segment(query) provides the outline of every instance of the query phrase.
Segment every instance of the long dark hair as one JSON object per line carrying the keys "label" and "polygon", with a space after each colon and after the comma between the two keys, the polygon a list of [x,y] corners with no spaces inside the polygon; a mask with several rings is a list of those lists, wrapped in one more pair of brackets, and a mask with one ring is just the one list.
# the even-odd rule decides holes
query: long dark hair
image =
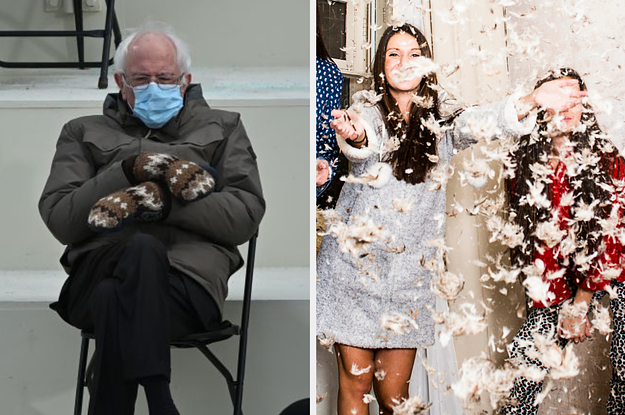
{"label": "long dark hair", "polygon": [[375,55],[373,68],[375,92],[382,94],[382,100],[377,104],[382,113],[385,125],[391,137],[397,137],[400,143],[399,148],[388,156],[388,161],[393,167],[395,177],[408,183],[415,184],[424,182],[428,173],[436,164],[428,156],[436,156],[437,141],[436,136],[427,128],[422,125],[422,120],[427,120],[432,114],[437,121],[441,118],[438,109],[438,92],[431,86],[438,84],[435,73],[424,76],[416,92],[418,96],[432,102],[432,106],[428,108],[411,103],[409,114],[410,123],[406,124],[396,101],[390,92],[385,73],[385,60],[388,42],[393,35],[403,32],[413,35],[420,46],[421,55],[431,59],[432,55],[426,37],[416,28],[408,23],[400,27],[388,27],[382,36]]}
{"label": "long dark hair", "polygon": [[[589,205],[596,200],[601,200],[595,209],[593,218],[588,221],[574,222],[573,226],[576,236],[576,251],[590,253],[596,252],[601,242],[601,220],[609,217],[611,192],[605,188],[612,185],[611,170],[615,162],[619,157],[618,151],[604,139],[592,107],[585,103],[580,122],[585,125],[584,131],[575,130],[569,134],[569,139],[574,146],[575,153],[580,153],[587,148],[593,155],[601,155],[601,161],[592,168],[588,166],[575,176],[574,202],[571,209],[584,203]],[[526,244],[512,250],[512,260],[521,266],[529,265],[533,262],[537,248],[541,243],[535,235],[537,224],[551,219],[551,209],[522,202],[524,196],[529,193],[529,183],[533,183],[531,166],[537,163],[545,165],[549,163],[548,157],[553,151],[553,139],[548,138],[547,127],[550,117],[546,110],[540,110],[537,119],[537,126],[532,134],[521,137],[518,148],[513,154],[516,165],[514,180],[508,182],[511,193],[510,208],[516,215],[515,222],[520,225],[524,233]],[[577,72],[567,67],[551,72],[548,76],[537,82],[536,88],[552,80],[563,78],[577,79],[581,91],[587,91],[585,83]],[[569,261],[568,283],[574,290],[581,276],[575,269],[574,261]],[[543,191],[543,195],[551,201],[552,197],[548,183]]]}

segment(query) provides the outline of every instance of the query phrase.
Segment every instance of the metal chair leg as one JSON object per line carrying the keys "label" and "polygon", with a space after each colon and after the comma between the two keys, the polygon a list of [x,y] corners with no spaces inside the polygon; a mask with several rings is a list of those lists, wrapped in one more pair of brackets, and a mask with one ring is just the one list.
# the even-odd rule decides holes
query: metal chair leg
{"label": "metal chair leg", "polygon": [[236,395],[234,401],[234,415],[243,415],[242,409],[243,389],[243,379],[244,369],[241,370],[240,368],[244,368],[245,364],[246,356],[245,357],[246,350],[246,346],[241,345],[244,341],[243,334],[240,339],[240,344],[239,351],[237,377],[236,383],[235,390]]}
{"label": "metal chair leg", "polygon": [[108,87],[108,72],[110,48],[111,44],[111,39],[113,32],[114,8],[114,0],[106,0],[107,8],[105,24],[102,57],[102,63],[100,75],[98,83],[98,88],[105,89]]}
{"label": "metal chair leg", "polygon": [[77,383],[76,390],[74,411],[74,415],[81,415],[82,409],[83,397],[85,382],[85,375],[87,363],[87,359],[89,346],[89,338],[83,337],[81,344],[81,349],[80,353]]}
{"label": "metal chair leg", "polygon": [[[77,32],[83,32],[83,21],[82,4],[82,0],[73,0],[73,4],[75,23],[75,27]],[[77,46],[78,60],[81,64],[85,62],[84,55],[84,36],[80,34],[76,34]],[[80,66],[79,69],[85,69],[85,66]]]}
{"label": "metal chair leg", "polygon": [[113,24],[112,29],[113,27],[113,33],[115,48],[117,48],[121,42],[122,41],[122,37],[121,32],[116,14],[113,6]]}
{"label": "metal chair leg", "polygon": [[241,332],[239,342],[239,353],[237,366],[236,389],[236,399],[234,405],[234,415],[242,415],[242,406],[245,366],[246,362],[246,355],[251,302],[252,283],[256,248],[257,235],[255,235],[249,240],[246,273],[246,278],[243,305],[242,315]]}

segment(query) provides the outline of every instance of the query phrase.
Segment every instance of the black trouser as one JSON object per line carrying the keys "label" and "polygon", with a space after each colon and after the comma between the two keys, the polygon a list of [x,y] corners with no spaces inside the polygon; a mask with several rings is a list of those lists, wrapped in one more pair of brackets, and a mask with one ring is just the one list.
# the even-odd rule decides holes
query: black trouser
{"label": "black trouser", "polygon": [[135,234],[126,241],[100,248],[85,255],[73,268],[69,281],[64,288],[58,308],[65,308],[68,322],[76,327],[94,331],[96,340],[93,382],[90,386],[89,415],[120,415],[133,414],[139,380],[149,376],[170,376],[170,341],[194,333],[203,331],[220,322],[220,313],[211,296],[195,281],[170,267],[164,245],[153,237],[143,234]]}

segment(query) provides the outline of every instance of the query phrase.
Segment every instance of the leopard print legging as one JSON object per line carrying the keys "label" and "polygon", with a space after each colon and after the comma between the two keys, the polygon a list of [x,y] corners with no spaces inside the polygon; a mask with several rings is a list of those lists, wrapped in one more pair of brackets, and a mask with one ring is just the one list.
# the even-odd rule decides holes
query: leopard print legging
{"label": "leopard print legging", "polygon": [[[617,289],[617,298],[610,300],[610,307],[614,315],[612,339],[610,350],[610,357],[613,367],[613,371],[610,383],[611,391],[607,404],[607,410],[609,415],[625,414],[625,283],[619,283],[613,286]],[[510,359],[520,363],[547,369],[539,360],[529,358],[526,354],[528,347],[523,345],[533,341],[532,334],[536,332],[544,336],[556,336],[556,330],[560,305],[547,308],[533,309],[509,347]],[[535,400],[542,387],[542,382],[537,383],[522,377],[516,379],[509,396],[511,403],[502,407],[500,414],[536,415],[538,409]],[[557,343],[560,347],[564,347],[568,341],[557,337]],[[594,296],[597,300],[605,296],[605,291]]]}

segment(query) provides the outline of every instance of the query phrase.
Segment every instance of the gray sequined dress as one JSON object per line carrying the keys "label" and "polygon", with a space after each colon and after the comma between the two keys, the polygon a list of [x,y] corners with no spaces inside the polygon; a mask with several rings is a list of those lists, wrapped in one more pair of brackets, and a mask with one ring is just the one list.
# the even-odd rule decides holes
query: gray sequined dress
{"label": "gray sequined dress", "polygon": [[[317,259],[316,308],[316,328],[319,339],[330,339],[338,343],[364,348],[413,348],[432,345],[434,341],[435,327],[430,311],[435,309],[435,296],[430,290],[431,272],[421,266],[421,258],[430,259],[436,248],[424,246],[427,240],[444,238],[446,199],[446,188],[444,184],[440,186],[429,177],[424,183],[413,185],[392,177],[383,187],[376,188],[367,184],[345,183],[335,209],[347,225],[352,225],[360,217],[365,217],[384,229],[389,236],[371,244],[366,255],[359,257],[341,251],[334,235],[324,235]],[[450,129],[443,134],[437,143],[438,169],[446,169],[453,154],[476,142],[471,133],[481,123],[495,123],[497,136],[517,136],[529,133],[535,123],[528,117],[519,123],[514,105],[515,97],[511,96],[500,102],[466,109],[456,117]],[[357,112],[366,130],[369,143],[367,148],[353,148],[337,135],[341,150],[352,163],[350,173],[358,178],[374,164],[385,159],[384,146],[390,139],[378,107],[370,102],[371,92],[364,91],[355,94],[352,108]],[[439,109],[444,118],[458,110],[457,104],[442,90],[439,94]],[[382,321],[397,315],[410,317],[411,322],[399,332],[382,326]],[[410,210],[402,212],[393,207],[393,201],[413,204]]]}

